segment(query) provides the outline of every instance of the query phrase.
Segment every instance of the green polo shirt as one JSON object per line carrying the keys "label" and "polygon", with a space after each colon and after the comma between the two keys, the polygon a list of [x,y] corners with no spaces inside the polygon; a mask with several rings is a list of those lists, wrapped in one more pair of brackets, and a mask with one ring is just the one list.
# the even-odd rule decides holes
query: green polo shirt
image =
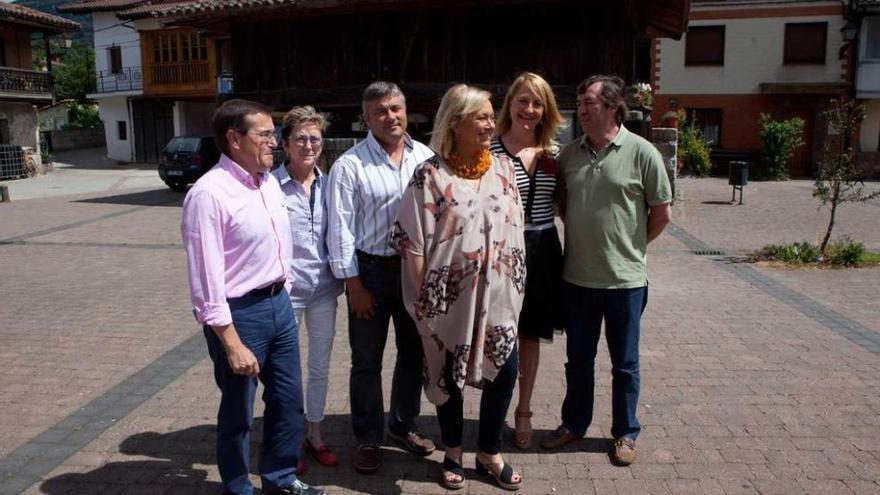
{"label": "green polo shirt", "polygon": [[669,203],[672,199],[671,187],[660,153],[651,143],[621,126],[620,131],[611,143],[597,154],[590,148],[584,136],[566,145],[560,153],[559,158],[565,180],[567,196],[565,231],[565,248],[564,279],[570,283],[587,288],[618,289],[643,287],[647,285],[646,253],[648,207]]}

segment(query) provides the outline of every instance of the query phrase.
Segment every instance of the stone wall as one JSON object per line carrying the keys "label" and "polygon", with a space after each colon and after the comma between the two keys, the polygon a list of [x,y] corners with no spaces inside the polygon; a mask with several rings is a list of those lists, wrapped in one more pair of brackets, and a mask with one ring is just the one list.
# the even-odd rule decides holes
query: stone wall
{"label": "stone wall", "polygon": [[673,197],[675,199],[675,181],[677,177],[677,158],[678,130],[675,128],[665,128],[657,127],[652,129],[651,137],[651,141],[660,152],[672,187]]}
{"label": "stone wall", "polygon": [[104,147],[106,142],[105,140],[104,129],[100,128],[94,129],[70,129],[55,131],[50,131],[50,137],[53,152],[77,149]]}
{"label": "stone wall", "polygon": [[1,144],[10,144],[38,149],[38,112],[36,106],[30,103],[12,102],[0,102],[0,119],[5,120],[8,127],[9,137],[8,143]]}

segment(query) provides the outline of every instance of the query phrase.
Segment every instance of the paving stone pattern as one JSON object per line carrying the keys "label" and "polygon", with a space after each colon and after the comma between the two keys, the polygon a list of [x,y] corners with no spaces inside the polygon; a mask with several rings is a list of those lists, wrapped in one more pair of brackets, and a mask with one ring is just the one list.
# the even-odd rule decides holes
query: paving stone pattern
{"label": "paving stone pattern", "polygon": [[[586,439],[558,452],[504,448],[504,458],[523,472],[525,494],[656,493],[880,493],[880,313],[876,308],[880,269],[796,271],[736,262],[739,257],[766,244],[819,238],[826,217],[809,196],[810,182],[763,183],[746,185],[744,206],[722,204],[731,192],[723,180],[679,180],[680,199],[674,209],[675,227],[651,245],[649,305],[643,320],[640,458],[628,468],[612,466],[606,453],[610,445],[610,363],[603,343],[597,358],[596,416]],[[0,205],[0,361],[0,494],[130,494],[217,494],[220,486],[214,458],[214,425],[218,396],[200,330],[189,312],[184,256],[179,239],[180,195],[160,189],[43,198]],[[350,466],[352,441],[348,401],[349,350],[343,304],[339,313],[324,434],[341,455],[342,465],[332,470],[311,462],[303,479],[335,493],[447,493],[437,482],[443,451],[419,459],[388,445],[383,469],[374,476],[358,476]],[[557,426],[564,387],[565,337],[542,347],[542,362],[533,404],[536,441]],[[863,240],[869,248],[880,250],[876,203],[844,206],[837,232]],[[503,493],[472,471],[479,395],[469,388],[465,393],[467,486],[460,494]],[[423,400],[422,430],[439,440],[434,408]],[[387,401],[393,364],[393,339],[389,339],[384,381]],[[262,431],[259,406],[251,451],[257,453]],[[702,256],[693,253],[705,249],[726,254]]]}

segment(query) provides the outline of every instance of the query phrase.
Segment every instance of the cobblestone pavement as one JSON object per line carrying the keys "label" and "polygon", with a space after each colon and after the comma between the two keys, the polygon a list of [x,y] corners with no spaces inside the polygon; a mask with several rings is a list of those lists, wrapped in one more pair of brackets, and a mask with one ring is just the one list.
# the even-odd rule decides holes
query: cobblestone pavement
{"label": "cobblestone pavement", "polygon": [[[739,262],[741,256],[768,243],[818,239],[828,213],[817,210],[807,181],[747,185],[743,207],[724,204],[731,192],[723,180],[680,180],[673,225],[650,249],[651,293],[643,324],[640,458],[629,468],[614,467],[608,460],[610,417],[610,364],[603,344],[597,361],[596,417],[586,439],[559,452],[505,448],[504,457],[523,472],[525,494],[654,493],[880,493],[880,313],[877,309],[880,269],[795,271]],[[114,190],[111,183],[86,194],[44,197],[0,204],[0,468],[0,493],[95,494],[167,494],[216,493],[220,485],[213,457],[213,427],[218,399],[200,330],[190,316],[179,228],[181,195],[161,188]],[[342,466],[331,470],[312,463],[303,479],[335,493],[445,493],[437,482],[442,451],[420,459],[388,446],[381,473],[362,477],[352,470],[347,371],[349,356],[344,310],[339,317],[325,427],[327,441],[341,452]],[[534,406],[536,441],[557,426],[564,387],[564,335],[544,347]],[[880,250],[880,202],[844,206],[836,233],[860,239],[871,249]],[[466,391],[466,449],[474,452],[478,394]],[[502,493],[470,470],[465,494]],[[434,407],[423,401],[422,429],[438,439]],[[393,346],[389,346],[385,366],[392,368]],[[386,399],[391,374],[386,372]],[[473,467],[473,453],[464,462]]]}

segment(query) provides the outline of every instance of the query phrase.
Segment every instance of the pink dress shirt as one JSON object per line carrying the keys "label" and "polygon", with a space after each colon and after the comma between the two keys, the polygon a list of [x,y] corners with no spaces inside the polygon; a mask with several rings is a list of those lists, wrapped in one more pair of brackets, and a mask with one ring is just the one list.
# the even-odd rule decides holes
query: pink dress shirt
{"label": "pink dress shirt", "polygon": [[187,258],[191,300],[195,317],[199,323],[212,326],[221,326],[233,323],[227,299],[240,297],[252,290],[283,280],[289,293],[290,281],[285,279],[291,265],[292,240],[282,192],[277,179],[267,173],[261,174],[259,183],[255,183],[252,176],[224,154],[217,164],[195,183],[187,195],[183,204],[181,231]]}

